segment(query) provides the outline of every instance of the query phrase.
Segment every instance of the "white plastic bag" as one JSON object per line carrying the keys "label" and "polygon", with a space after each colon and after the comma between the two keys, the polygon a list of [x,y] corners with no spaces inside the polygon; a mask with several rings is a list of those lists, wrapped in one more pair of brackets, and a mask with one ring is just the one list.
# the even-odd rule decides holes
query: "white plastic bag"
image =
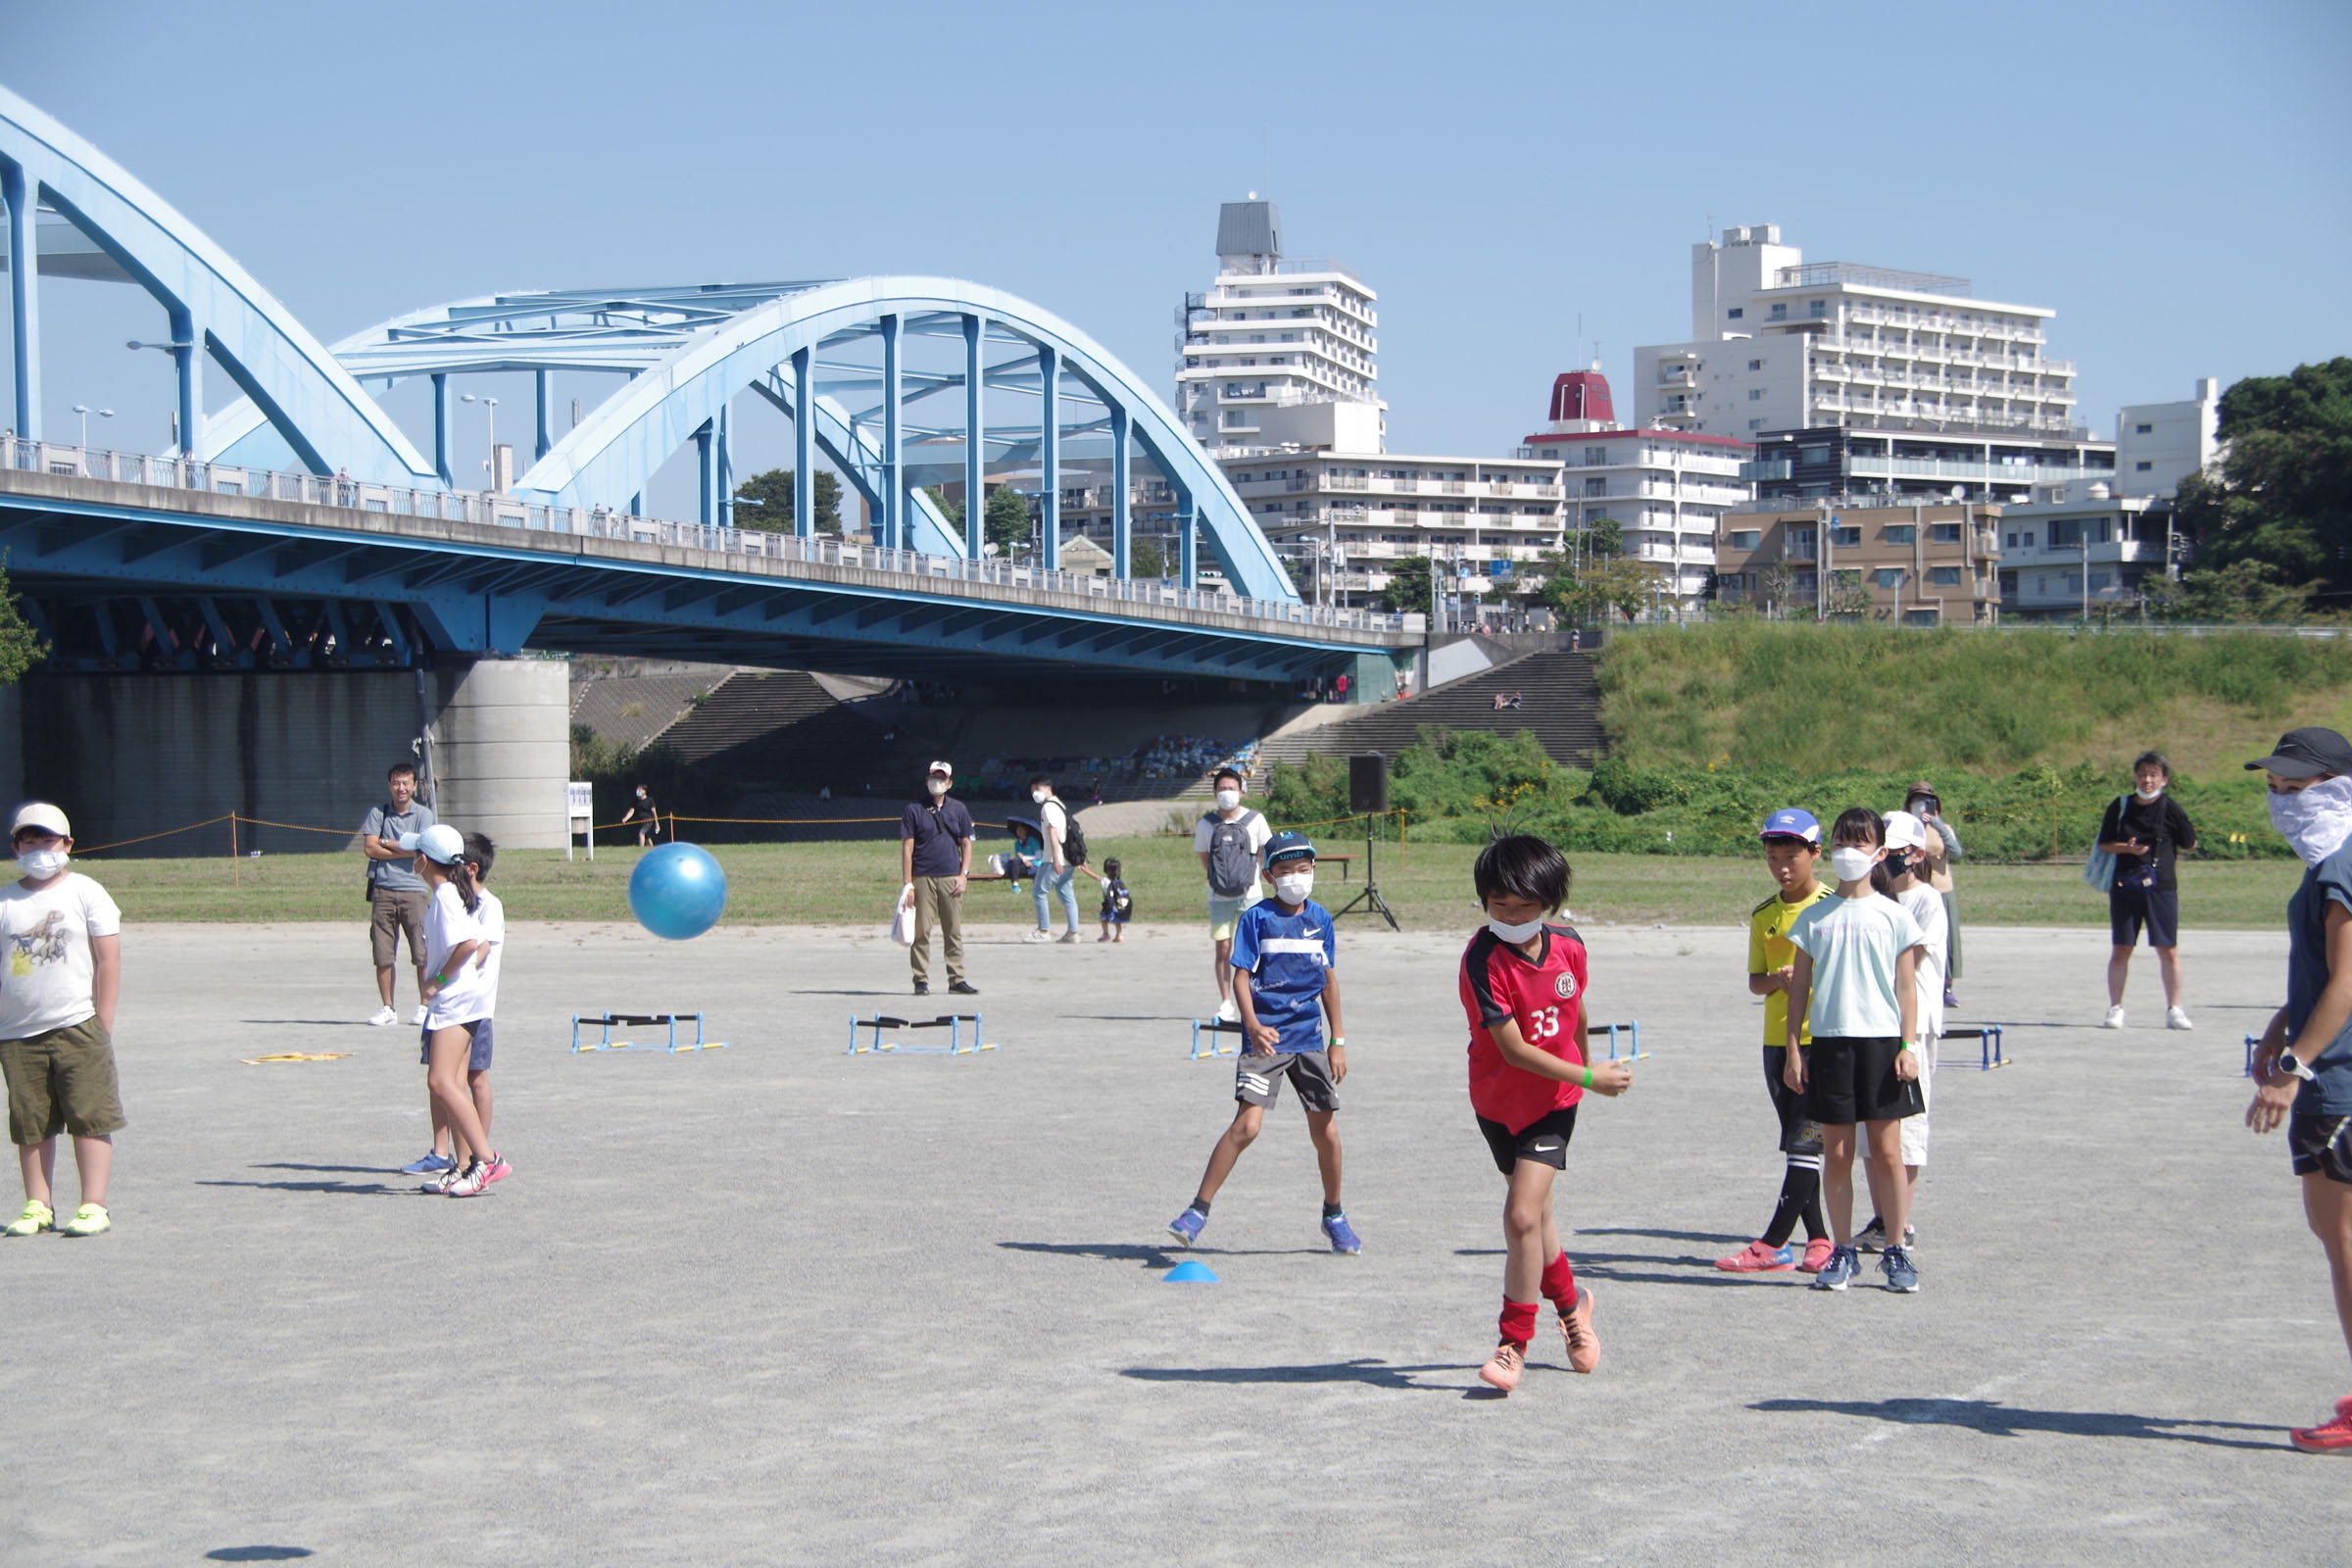
{"label": "white plastic bag", "polygon": [[914,941],[916,912],[911,900],[914,885],[907,883],[903,887],[890,928],[891,940],[900,946],[911,948]]}

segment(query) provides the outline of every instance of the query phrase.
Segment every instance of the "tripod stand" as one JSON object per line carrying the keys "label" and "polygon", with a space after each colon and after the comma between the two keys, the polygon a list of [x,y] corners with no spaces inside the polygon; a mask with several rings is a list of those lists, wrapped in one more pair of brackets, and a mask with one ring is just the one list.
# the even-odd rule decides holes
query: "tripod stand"
{"label": "tripod stand", "polygon": [[1400,930],[1397,920],[1379,891],[1376,879],[1374,858],[1374,815],[1367,813],[1364,818],[1366,841],[1365,860],[1366,882],[1356,898],[1334,914],[1334,921],[1361,907],[1386,919],[1393,930]]}

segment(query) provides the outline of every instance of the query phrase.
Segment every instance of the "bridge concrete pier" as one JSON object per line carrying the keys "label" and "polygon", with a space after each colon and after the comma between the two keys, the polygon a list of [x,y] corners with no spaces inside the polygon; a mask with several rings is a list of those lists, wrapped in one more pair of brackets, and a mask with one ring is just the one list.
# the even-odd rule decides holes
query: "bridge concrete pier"
{"label": "bridge concrete pier", "polygon": [[443,820],[490,834],[504,848],[555,848],[564,842],[564,785],[568,773],[568,680],[562,661],[449,662],[434,669],[149,673],[34,673],[0,694],[0,796],[53,799],[73,817],[78,845],[129,857],[226,856],[231,848],[228,822],[193,825],[237,812],[236,849],[270,854],[342,852],[353,848],[364,813],[383,798],[383,774],[396,760],[414,760],[430,776],[432,801]]}

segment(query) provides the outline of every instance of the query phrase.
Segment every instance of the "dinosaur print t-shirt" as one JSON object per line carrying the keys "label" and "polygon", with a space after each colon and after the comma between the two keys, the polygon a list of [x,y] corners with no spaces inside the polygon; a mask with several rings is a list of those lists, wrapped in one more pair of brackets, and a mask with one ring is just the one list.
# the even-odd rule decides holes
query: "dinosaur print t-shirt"
{"label": "dinosaur print t-shirt", "polygon": [[1,885],[0,889],[0,1040],[22,1040],[82,1022],[94,1015],[92,939],[120,935],[121,911],[103,887],[88,877],[70,870],[33,889],[20,879]]}

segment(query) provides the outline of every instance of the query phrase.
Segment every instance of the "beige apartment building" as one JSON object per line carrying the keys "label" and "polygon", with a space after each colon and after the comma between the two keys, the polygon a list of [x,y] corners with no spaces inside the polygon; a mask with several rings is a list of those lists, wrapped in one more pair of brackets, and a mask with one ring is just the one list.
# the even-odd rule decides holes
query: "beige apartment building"
{"label": "beige apartment building", "polygon": [[1999,507],[1963,502],[1875,507],[1810,507],[1728,512],[1719,518],[1715,548],[1717,600],[1785,614],[1851,614],[1879,622],[1930,626],[1996,623],[2001,603]]}

